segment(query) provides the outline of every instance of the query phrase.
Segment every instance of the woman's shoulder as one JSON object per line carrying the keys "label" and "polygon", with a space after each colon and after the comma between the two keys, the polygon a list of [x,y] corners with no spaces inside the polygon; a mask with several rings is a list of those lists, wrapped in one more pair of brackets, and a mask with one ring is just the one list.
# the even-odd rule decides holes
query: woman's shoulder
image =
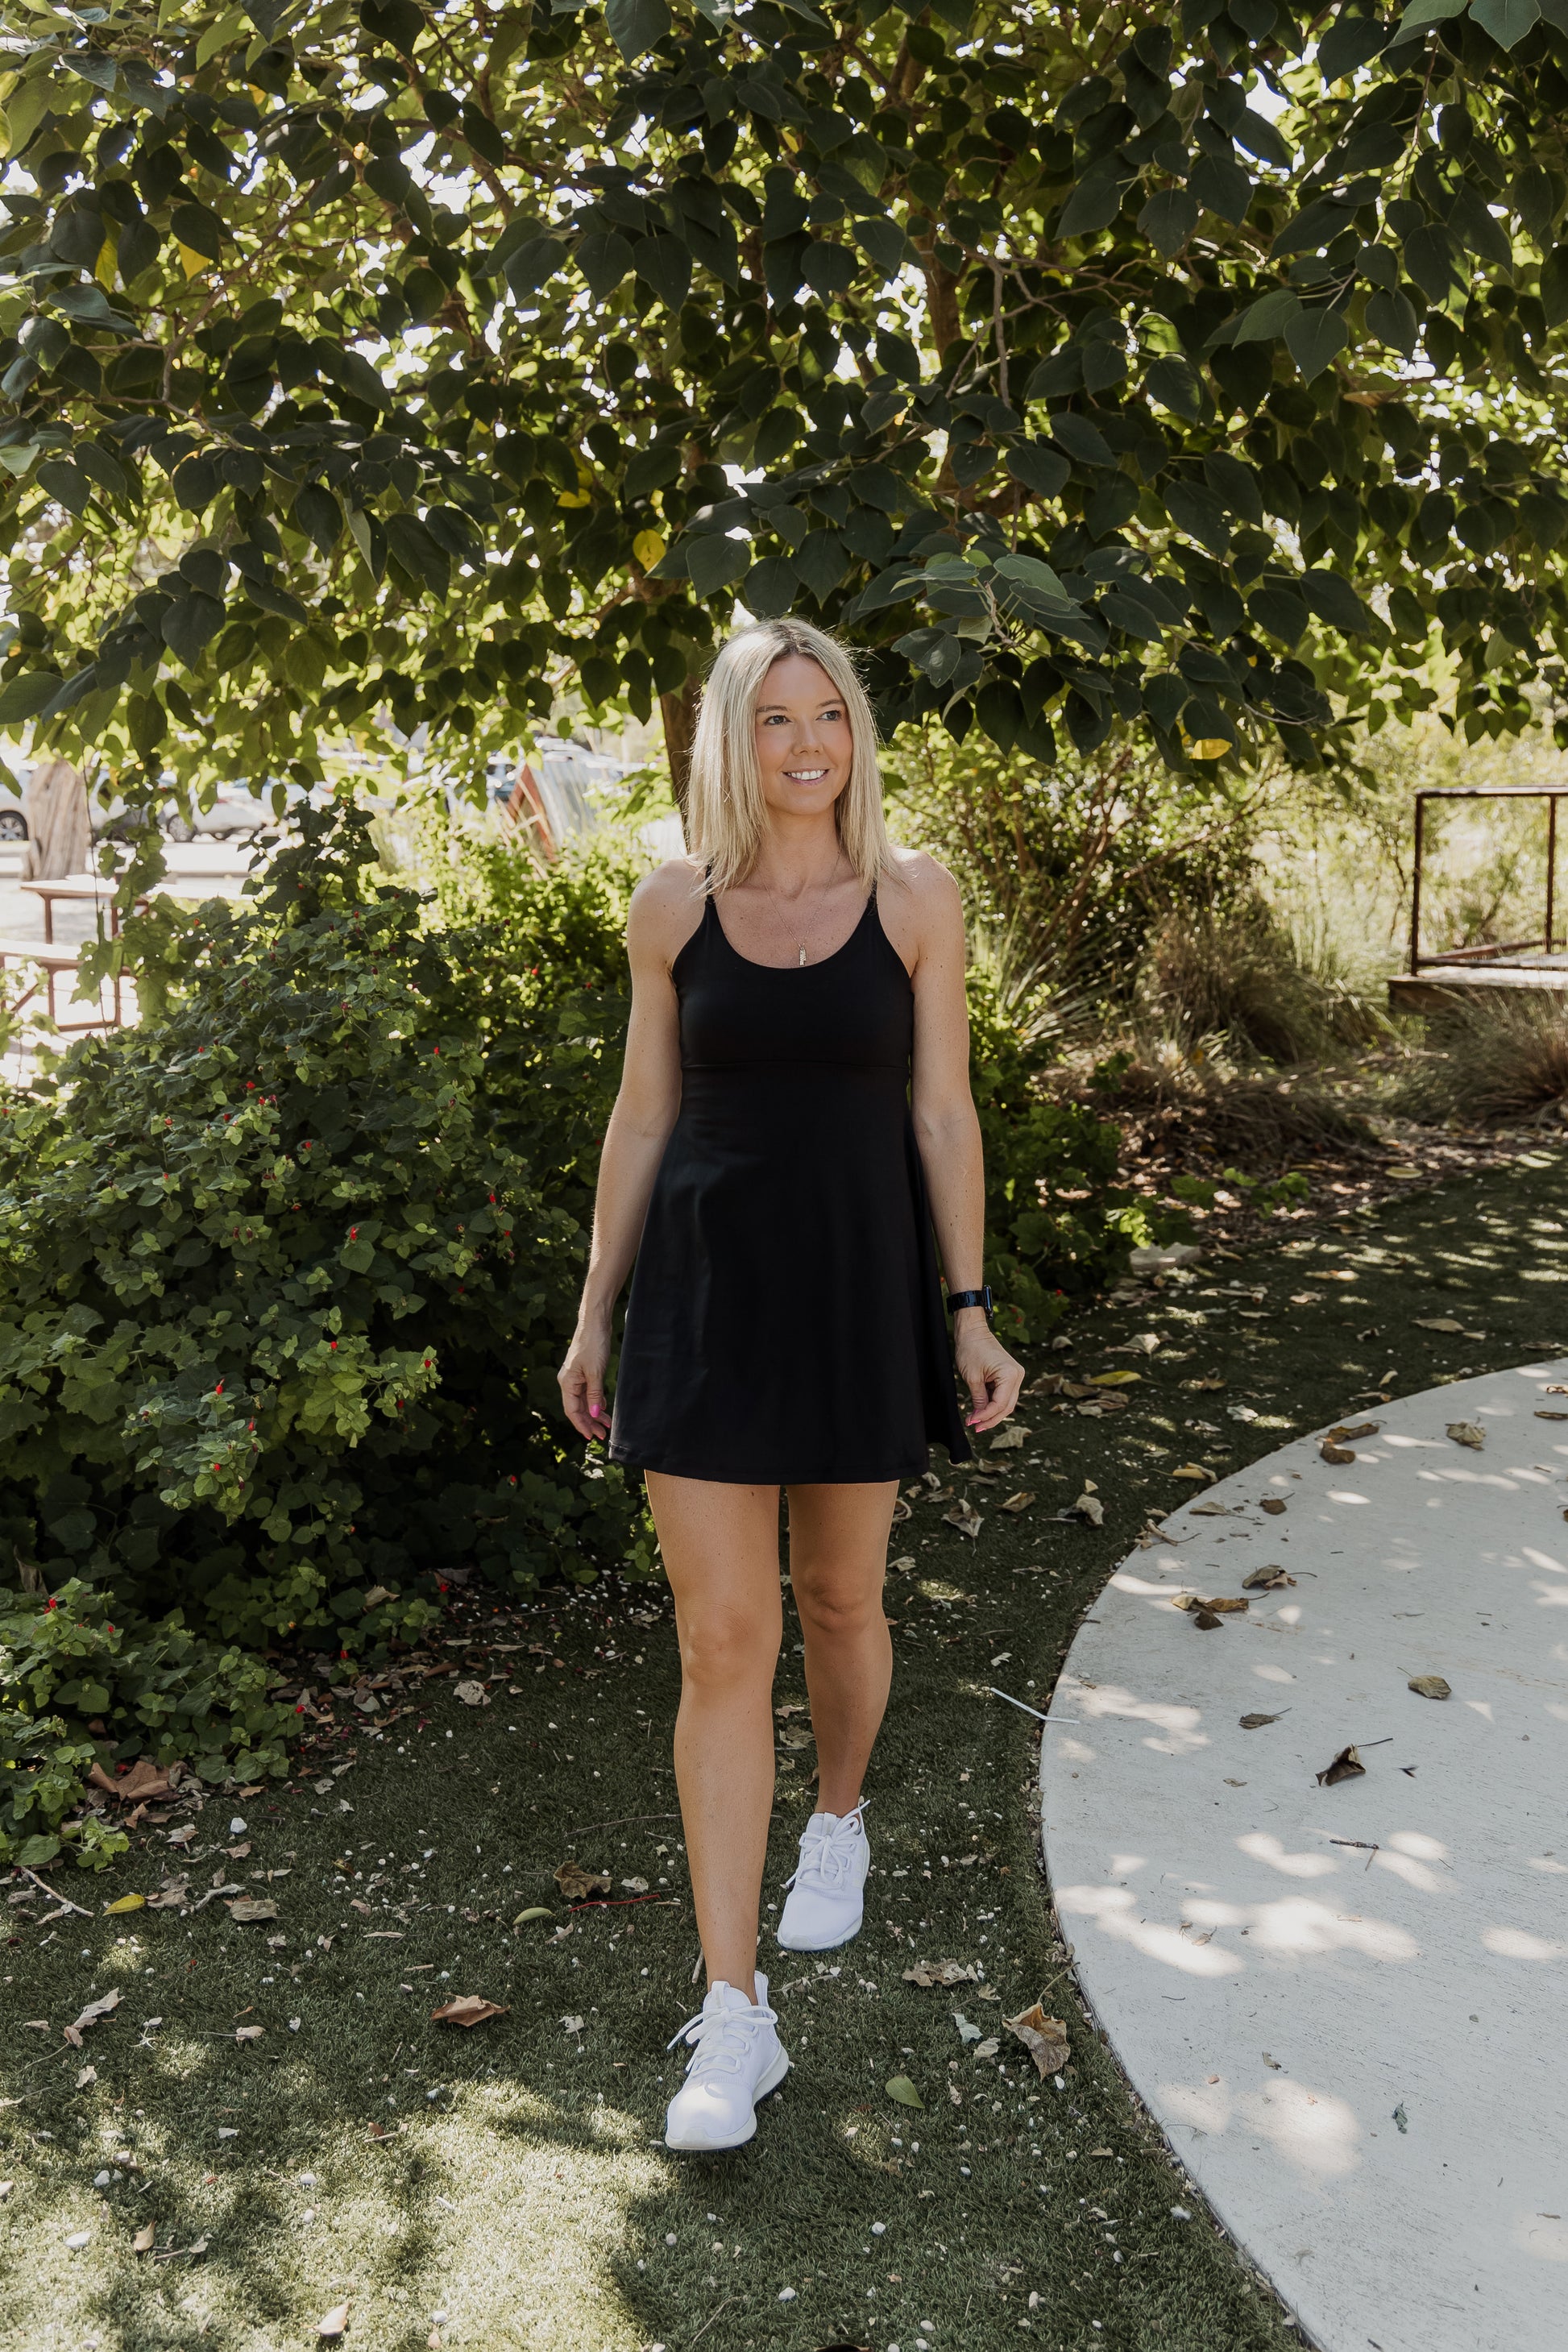
{"label": "woman's shoulder", "polygon": [[952,914],[962,908],[958,885],[949,869],[926,851],[891,844],[886,877],[917,911],[935,917]]}
{"label": "woman's shoulder", "polygon": [[703,916],[703,868],[694,857],[685,856],[667,860],[645,876],[633,892],[628,919],[628,941],[634,951],[641,948],[668,962],[693,934]]}

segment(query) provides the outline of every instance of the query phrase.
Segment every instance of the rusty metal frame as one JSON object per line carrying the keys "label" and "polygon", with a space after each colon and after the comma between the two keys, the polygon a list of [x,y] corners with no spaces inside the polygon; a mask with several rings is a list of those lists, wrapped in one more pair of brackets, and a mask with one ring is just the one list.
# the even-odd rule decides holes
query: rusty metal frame
{"label": "rusty metal frame", "polygon": [[[1413,976],[1426,968],[1469,963],[1505,968],[1527,950],[1552,954],[1556,944],[1568,945],[1568,938],[1560,943],[1553,940],[1556,909],[1557,803],[1568,797],[1568,786],[1555,787],[1501,786],[1483,787],[1437,787],[1423,789],[1415,794],[1413,882],[1409,959],[1409,971]],[[1543,937],[1426,955],[1420,950],[1420,931],[1426,804],[1428,801],[1542,799],[1549,803]]]}

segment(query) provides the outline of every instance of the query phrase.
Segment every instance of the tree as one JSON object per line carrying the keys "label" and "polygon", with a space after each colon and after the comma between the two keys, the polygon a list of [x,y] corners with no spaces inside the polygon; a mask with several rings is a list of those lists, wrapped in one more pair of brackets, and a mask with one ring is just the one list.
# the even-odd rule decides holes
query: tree
{"label": "tree", "polygon": [[1565,629],[1558,392],[1564,363],[1568,0],[1415,0],[1398,21],[1265,0],[1076,7],[945,0],[910,14],[874,0],[610,0],[590,6],[122,0],[73,18],[11,14],[0,442],[15,625],[0,689],[0,725],[35,724],[35,745],[105,769],[132,802],[229,775],[310,782],[330,740],[395,753],[417,726],[460,773],[547,715],[563,679],[595,707],[664,708],[678,780],[695,674],[733,606],[822,617],[860,645],[884,727],[931,713],[1038,762],[1140,727],[1175,771],[1284,749],[1298,764],[1342,761],[1353,723],[1427,706],[1434,632],[1449,653],[1465,732],[1518,730]]}

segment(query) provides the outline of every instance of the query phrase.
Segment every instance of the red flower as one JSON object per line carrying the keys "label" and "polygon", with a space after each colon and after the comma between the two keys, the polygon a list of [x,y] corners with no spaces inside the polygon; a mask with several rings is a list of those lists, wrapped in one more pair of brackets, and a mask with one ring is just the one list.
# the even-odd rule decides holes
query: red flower
{"label": "red flower", "polygon": [[58,1607],[58,1600],[54,1597],[49,1597],[46,1602],[46,1612],[52,1612]]}

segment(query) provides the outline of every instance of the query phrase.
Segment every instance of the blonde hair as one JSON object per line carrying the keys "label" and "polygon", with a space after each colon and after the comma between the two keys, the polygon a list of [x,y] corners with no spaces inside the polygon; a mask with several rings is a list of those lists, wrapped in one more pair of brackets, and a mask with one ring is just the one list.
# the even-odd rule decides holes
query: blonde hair
{"label": "blonde hair", "polygon": [[734,633],[724,644],[714,663],[704,690],[691,753],[687,814],[693,856],[705,867],[704,889],[711,896],[742,882],[757,864],[768,820],[755,751],[754,716],[762,686],[775,661],[795,654],[816,662],[832,682],[847,712],[853,745],[849,777],[834,807],[840,845],[867,891],[892,866],[884,816],[875,722],[868,700],[849,655],[833,636],[800,620],[786,617],[761,622]]}

